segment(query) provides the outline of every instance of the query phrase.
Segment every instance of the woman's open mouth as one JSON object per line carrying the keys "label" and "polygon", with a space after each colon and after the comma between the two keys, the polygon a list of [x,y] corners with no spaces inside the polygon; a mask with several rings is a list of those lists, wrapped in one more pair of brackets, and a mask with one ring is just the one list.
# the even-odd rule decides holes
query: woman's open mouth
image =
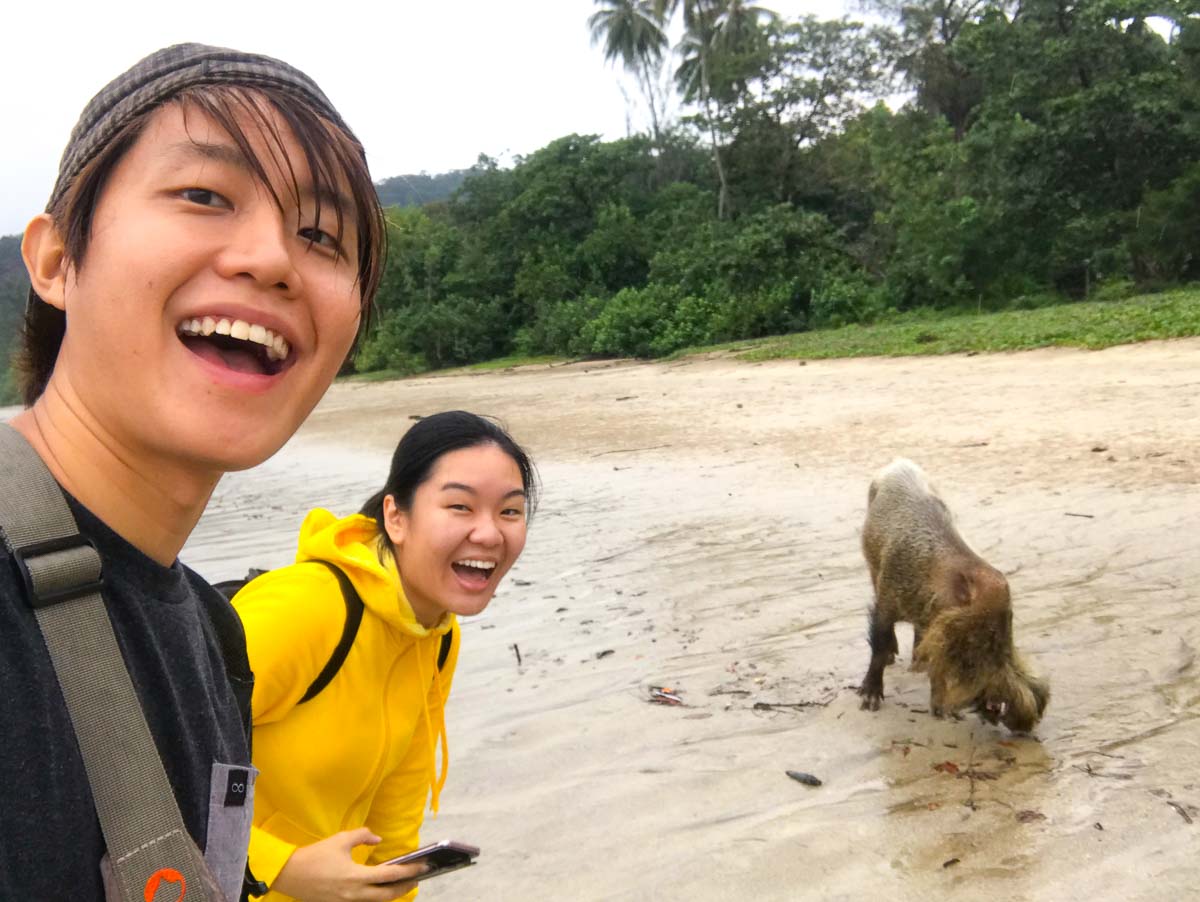
{"label": "woman's open mouth", "polygon": [[206,316],[184,320],[177,328],[177,334],[188,349],[209,362],[237,372],[273,376],[285,370],[292,359],[290,343],[281,335],[259,324],[250,323],[244,320]]}
{"label": "woman's open mouth", "polygon": [[496,562],[477,559],[466,559],[452,562],[451,567],[461,583],[469,589],[480,590],[487,586],[496,567]]}

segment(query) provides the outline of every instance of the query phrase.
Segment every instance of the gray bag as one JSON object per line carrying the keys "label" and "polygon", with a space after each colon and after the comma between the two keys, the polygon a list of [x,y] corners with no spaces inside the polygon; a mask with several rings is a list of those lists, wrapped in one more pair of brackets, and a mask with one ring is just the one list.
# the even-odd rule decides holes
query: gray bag
{"label": "gray bag", "polygon": [[38,455],[17,431],[0,423],[0,458],[5,465],[0,473],[0,528],[25,582],[26,593],[44,637],[70,715],[109,852],[103,871],[107,899],[111,902],[176,902],[219,902],[225,897],[186,827],[115,638],[101,595],[102,578],[99,552],[80,534],[62,492]]}

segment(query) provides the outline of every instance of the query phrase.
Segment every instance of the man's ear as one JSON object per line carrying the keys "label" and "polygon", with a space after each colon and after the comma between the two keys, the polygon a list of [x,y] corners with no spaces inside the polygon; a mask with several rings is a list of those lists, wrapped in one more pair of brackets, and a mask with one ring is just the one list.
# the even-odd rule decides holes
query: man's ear
{"label": "man's ear", "polygon": [[53,220],[48,213],[38,214],[27,226],[22,239],[21,250],[32,288],[41,299],[60,310],[65,310],[65,285],[68,273],[65,244]]}
{"label": "man's ear", "polygon": [[405,536],[407,525],[407,514],[397,505],[393,496],[389,494],[384,497],[383,508],[384,529],[389,539],[395,547],[402,544]]}

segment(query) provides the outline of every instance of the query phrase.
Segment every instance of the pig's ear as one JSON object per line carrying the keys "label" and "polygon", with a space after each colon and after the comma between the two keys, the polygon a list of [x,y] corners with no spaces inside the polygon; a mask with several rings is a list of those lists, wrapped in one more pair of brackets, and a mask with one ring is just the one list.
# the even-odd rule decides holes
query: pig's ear
{"label": "pig's ear", "polygon": [[957,604],[961,606],[966,606],[970,604],[974,595],[974,588],[968,576],[965,572],[961,570],[955,573],[953,587],[954,599]]}

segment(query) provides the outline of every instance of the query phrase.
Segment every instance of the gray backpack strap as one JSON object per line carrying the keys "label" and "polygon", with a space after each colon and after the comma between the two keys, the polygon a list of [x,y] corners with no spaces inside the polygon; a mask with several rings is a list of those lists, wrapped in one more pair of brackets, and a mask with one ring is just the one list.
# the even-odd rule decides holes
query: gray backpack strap
{"label": "gray backpack strap", "polygon": [[46,643],[78,741],[112,867],[110,895],[125,902],[187,897],[187,902],[219,902],[221,896],[200,851],[188,833],[112,629],[101,595],[101,563],[98,551],[80,534],[63,494],[42,461],[20,434],[6,424],[0,424],[0,528],[17,566]]}

